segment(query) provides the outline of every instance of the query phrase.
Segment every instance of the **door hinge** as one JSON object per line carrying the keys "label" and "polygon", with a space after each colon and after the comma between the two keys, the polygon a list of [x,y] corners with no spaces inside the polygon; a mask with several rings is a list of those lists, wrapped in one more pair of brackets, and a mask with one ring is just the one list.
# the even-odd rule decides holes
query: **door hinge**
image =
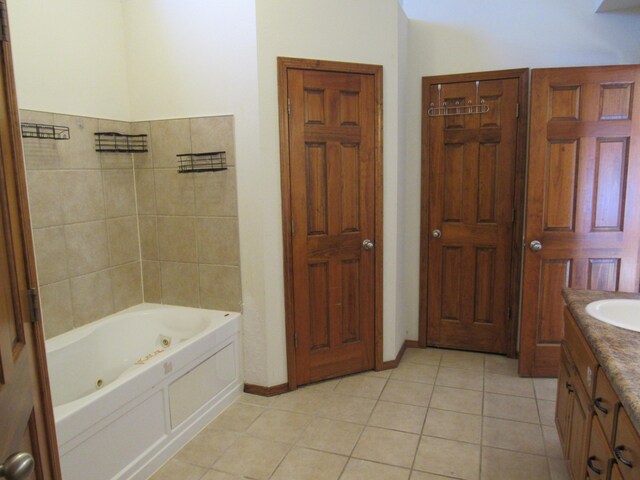
{"label": "door hinge", "polygon": [[298,349],[298,337],[297,333],[294,333],[294,348]]}
{"label": "door hinge", "polygon": [[287,100],[287,112],[289,116],[291,113],[291,101],[289,97]]}
{"label": "door hinge", "polygon": [[516,106],[516,118],[519,118],[519,103],[517,103]]}
{"label": "door hinge", "polygon": [[0,41],[5,42],[9,41],[8,18],[6,2],[5,0],[0,0]]}
{"label": "door hinge", "polygon": [[39,319],[40,315],[39,309],[39,305],[38,292],[36,288],[29,288],[28,291],[28,298],[30,321],[35,324]]}

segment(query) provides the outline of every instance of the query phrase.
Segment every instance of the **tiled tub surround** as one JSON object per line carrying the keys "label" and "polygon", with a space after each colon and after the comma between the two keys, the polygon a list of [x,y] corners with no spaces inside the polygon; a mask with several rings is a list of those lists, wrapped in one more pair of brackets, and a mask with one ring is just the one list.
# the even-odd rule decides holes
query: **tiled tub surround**
{"label": "tiled tub surround", "polygon": [[239,480],[243,479],[302,480],[453,480],[569,480],[555,428],[554,419],[557,380],[522,378],[517,377],[517,361],[496,355],[433,349],[408,349],[397,369],[359,374],[304,387],[276,397],[268,398],[245,394],[211,423],[156,474],[150,480]]}
{"label": "tiled tub surround", "polygon": [[[149,152],[134,155],[145,301],[214,309],[239,311],[241,298],[234,138],[232,116],[225,116],[132,123],[132,132],[149,134]],[[200,153],[226,150],[227,170],[215,172],[177,174],[176,154]]]}
{"label": "tiled tub surround", "polygon": [[637,430],[640,431],[640,333],[629,331],[597,320],[586,313],[586,306],[592,302],[611,298],[640,299],[640,294],[631,293],[596,291],[572,289],[563,289],[563,295],[568,307],[597,359]]}
{"label": "tiled tub surround", "polygon": [[[20,121],[69,126],[71,140],[23,139],[27,172],[28,188],[44,323],[47,337],[51,337],[144,301],[194,307],[239,311],[241,298],[239,264],[233,118],[228,116],[131,123],[23,110]],[[95,151],[94,132],[115,131],[121,133],[147,133],[149,152],[140,154],[100,153]],[[178,175],[176,154],[225,150],[229,167],[226,171]]]}
{"label": "tiled tub surround", "polygon": [[94,133],[102,130],[126,132],[130,124],[99,119],[29,111],[21,111],[21,121],[69,126],[71,140],[23,139],[30,206],[43,317],[47,337],[52,337],[143,301],[133,167],[131,155],[99,154],[94,149]]}

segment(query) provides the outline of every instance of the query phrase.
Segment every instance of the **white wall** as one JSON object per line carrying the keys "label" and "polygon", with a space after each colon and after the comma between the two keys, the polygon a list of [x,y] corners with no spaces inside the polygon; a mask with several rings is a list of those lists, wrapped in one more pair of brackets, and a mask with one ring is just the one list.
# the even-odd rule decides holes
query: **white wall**
{"label": "white wall", "polygon": [[408,288],[404,292],[403,303],[407,305],[408,333],[407,338],[418,339],[419,232],[420,224],[420,190],[421,76],[528,67],[550,67],[640,63],[640,12],[594,14],[592,0],[493,0],[489,3],[472,0],[448,0],[444,2],[417,0],[403,0],[404,9],[410,19],[410,49],[408,97],[414,100],[408,103],[407,118],[407,164],[405,185],[407,228],[404,232],[407,255],[404,264],[404,281]]}
{"label": "white wall", "polygon": [[9,0],[8,5],[11,28],[11,35],[19,108],[24,109],[39,110],[122,120],[129,120],[129,95],[125,62],[124,24],[120,0],[102,0],[98,2],[83,0]]}
{"label": "white wall", "polygon": [[279,148],[277,97],[277,57],[282,56],[376,64],[383,65],[384,154],[384,281],[384,360],[394,359],[404,336],[398,340],[396,331],[397,259],[398,180],[399,126],[398,43],[398,16],[402,13],[395,0],[285,0],[257,0],[258,53],[260,104],[260,139],[262,160],[265,164],[264,192],[266,197],[264,252],[269,256],[265,264],[270,281],[266,285],[270,385],[286,380],[286,368],[284,318]]}

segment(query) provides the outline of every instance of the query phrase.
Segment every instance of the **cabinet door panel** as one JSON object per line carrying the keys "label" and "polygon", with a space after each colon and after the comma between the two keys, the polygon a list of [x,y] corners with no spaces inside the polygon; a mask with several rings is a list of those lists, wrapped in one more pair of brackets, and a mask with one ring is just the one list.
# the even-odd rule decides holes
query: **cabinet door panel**
{"label": "cabinet door panel", "polygon": [[580,380],[574,375],[571,382],[574,387],[575,391],[573,395],[573,403],[571,415],[570,433],[570,437],[568,449],[568,457],[570,469],[574,479],[581,479],[586,477],[586,458],[592,413],[590,407],[590,398],[584,389]]}

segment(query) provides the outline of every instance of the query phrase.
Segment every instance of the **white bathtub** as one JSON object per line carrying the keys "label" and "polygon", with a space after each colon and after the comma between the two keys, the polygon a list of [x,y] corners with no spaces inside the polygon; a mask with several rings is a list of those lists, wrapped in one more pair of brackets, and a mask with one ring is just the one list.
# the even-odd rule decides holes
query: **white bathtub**
{"label": "white bathtub", "polygon": [[236,398],[242,391],[240,329],[240,313],[151,304],[141,304],[51,339],[47,341],[47,353],[58,441],[64,480],[145,479],[185,444],[216,415]]}

